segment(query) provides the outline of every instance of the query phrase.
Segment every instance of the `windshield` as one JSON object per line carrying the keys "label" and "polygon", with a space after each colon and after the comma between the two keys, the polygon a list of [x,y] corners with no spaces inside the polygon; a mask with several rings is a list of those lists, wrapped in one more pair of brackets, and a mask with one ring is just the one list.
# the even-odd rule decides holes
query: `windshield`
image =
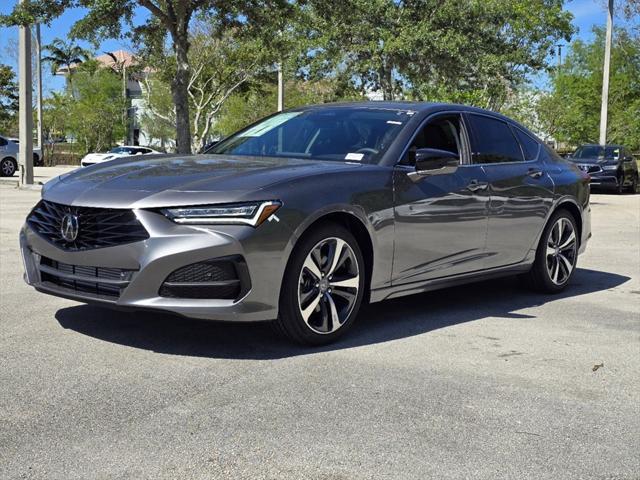
{"label": "windshield", "polygon": [[577,149],[573,155],[574,158],[594,158],[610,160],[618,160],[620,153],[620,147],[604,147],[595,145],[593,146],[582,146]]}
{"label": "windshield", "polygon": [[358,162],[377,163],[403,126],[414,112],[402,110],[367,107],[343,108],[337,107],[314,109],[280,113],[265,119],[233,135],[211,148],[207,153],[254,156],[307,158],[314,160],[352,161]]}
{"label": "windshield", "polygon": [[115,147],[108,152],[111,153],[116,153],[133,154],[137,153],[137,149],[132,148],[128,147]]}

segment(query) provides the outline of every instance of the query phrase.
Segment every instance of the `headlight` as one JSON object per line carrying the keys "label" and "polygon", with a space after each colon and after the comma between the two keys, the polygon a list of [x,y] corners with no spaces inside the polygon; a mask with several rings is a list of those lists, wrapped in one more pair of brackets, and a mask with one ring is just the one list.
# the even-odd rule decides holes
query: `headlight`
{"label": "headlight", "polygon": [[605,170],[611,171],[612,170],[617,170],[618,167],[617,164],[612,164],[610,165],[602,165],[602,169]]}
{"label": "headlight", "polygon": [[162,213],[174,222],[182,224],[242,224],[256,227],[262,223],[280,208],[282,204],[280,201],[265,201],[261,202],[257,202],[237,204],[210,205],[187,207],[179,207],[162,209]]}

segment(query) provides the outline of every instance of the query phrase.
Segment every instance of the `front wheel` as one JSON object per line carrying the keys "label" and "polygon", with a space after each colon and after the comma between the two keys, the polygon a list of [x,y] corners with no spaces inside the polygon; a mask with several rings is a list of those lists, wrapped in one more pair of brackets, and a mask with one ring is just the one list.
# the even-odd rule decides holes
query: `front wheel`
{"label": "front wheel", "polygon": [[294,250],[286,270],[281,293],[278,318],[275,322],[277,329],[296,342],[305,344],[318,345],[331,343],[346,332],[354,322],[363,298],[365,283],[365,271],[363,257],[357,241],[349,231],[340,225],[327,223],[306,234]]}
{"label": "front wheel", "polygon": [[616,192],[619,196],[623,194],[625,190],[624,183],[624,175],[622,174],[618,174],[617,179]]}
{"label": "front wheel", "polygon": [[578,231],[574,217],[567,210],[560,210],[553,215],[544,230],[536,253],[536,259],[530,271],[524,275],[525,282],[534,290],[551,293],[560,292],[566,287],[575,270],[578,253]]}
{"label": "front wheel", "polygon": [[14,175],[17,169],[17,165],[15,161],[11,158],[4,158],[0,163],[0,176],[6,177],[10,177]]}

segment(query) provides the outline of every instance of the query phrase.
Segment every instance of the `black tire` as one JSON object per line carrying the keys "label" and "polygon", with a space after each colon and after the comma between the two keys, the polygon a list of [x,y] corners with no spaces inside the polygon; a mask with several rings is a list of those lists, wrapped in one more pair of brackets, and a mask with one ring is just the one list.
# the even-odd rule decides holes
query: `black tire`
{"label": "black tire", "polygon": [[628,193],[633,194],[637,193],[638,185],[638,178],[639,174],[635,173],[634,172],[631,185],[628,188]]}
{"label": "black tire", "polygon": [[[574,216],[568,210],[560,209],[552,215],[543,232],[536,253],[536,257],[531,269],[529,272],[521,276],[526,286],[535,291],[547,293],[558,293],[565,289],[569,283],[575,271],[577,261],[579,245],[579,233]],[[567,254],[566,258],[570,259],[571,269],[566,279],[558,283],[552,279],[552,275],[549,270],[549,255],[547,249],[551,239],[552,230],[561,219],[564,219],[570,223],[575,236],[575,248],[571,257]],[[558,268],[566,272],[566,267],[558,262]],[[558,250],[556,250],[556,255],[558,254]]]}
{"label": "black tire", "polygon": [[[307,345],[322,345],[332,343],[347,332],[354,322],[356,318],[364,296],[366,270],[361,250],[354,236],[346,229],[340,225],[328,222],[315,227],[303,236],[293,250],[284,275],[279,304],[279,317],[273,322],[274,329],[295,342]],[[354,282],[359,283],[350,307],[342,309],[345,317],[335,331],[319,333],[307,322],[303,318],[302,311],[302,302],[299,298],[300,292],[304,287],[303,276],[310,274],[303,272],[305,262],[312,251],[325,242],[337,239],[344,241],[350,248],[348,261],[350,268],[356,268],[358,279]],[[328,316],[329,312],[323,309],[328,308],[329,302],[326,298],[326,293],[331,294],[331,288],[327,292],[316,294],[320,301],[312,311],[312,315]],[[333,305],[335,313],[339,296],[334,293],[330,296],[337,300],[330,300]],[[324,273],[331,271],[322,265],[320,269]],[[330,259],[327,255],[326,260],[328,265]],[[332,279],[327,273],[327,280]],[[356,266],[352,265],[355,259]]]}
{"label": "black tire", "polygon": [[617,179],[616,192],[618,195],[622,195],[625,191],[624,182],[624,174],[618,174]]}
{"label": "black tire", "polygon": [[33,153],[33,165],[39,167],[43,165],[43,163],[40,157],[35,153]]}
{"label": "black tire", "polygon": [[14,175],[17,170],[17,163],[14,159],[10,157],[6,157],[0,161],[0,176],[5,177],[10,177]]}

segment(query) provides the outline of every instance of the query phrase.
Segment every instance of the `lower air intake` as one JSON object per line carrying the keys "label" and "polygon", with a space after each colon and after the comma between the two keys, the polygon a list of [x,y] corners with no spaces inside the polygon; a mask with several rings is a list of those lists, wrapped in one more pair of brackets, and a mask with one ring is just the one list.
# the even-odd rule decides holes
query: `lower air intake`
{"label": "lower air intake", "polygon": [[158,294],[163,297],[199,299],[239,299],[249,290],[250,285],[247,267],[242,257],[236,256],[209,260],[188,265],[174,271],[165,279]]}

